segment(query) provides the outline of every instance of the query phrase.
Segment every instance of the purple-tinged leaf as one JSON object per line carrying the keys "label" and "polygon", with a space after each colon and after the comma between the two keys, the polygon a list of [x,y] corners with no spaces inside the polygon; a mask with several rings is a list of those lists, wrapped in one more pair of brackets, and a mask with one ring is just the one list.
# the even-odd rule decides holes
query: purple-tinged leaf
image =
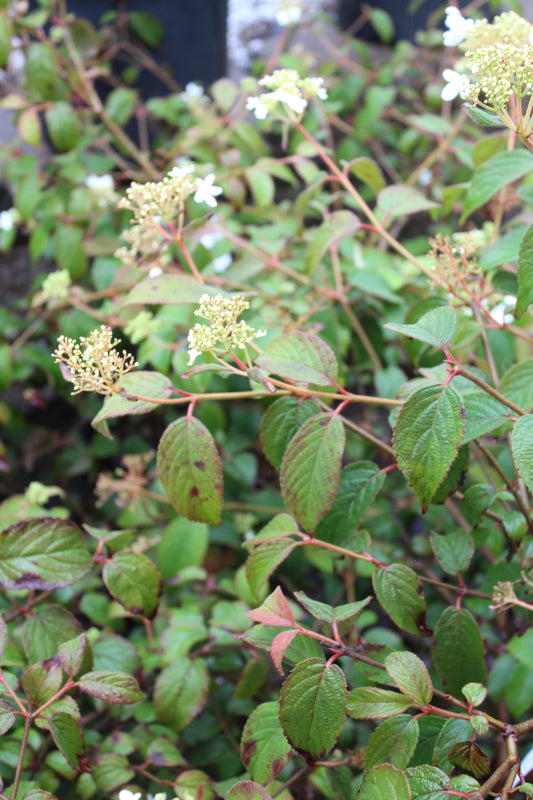
{"label": "purple-tinged leaf", "polygon": [[0,736],[4,735],[14,724],[16,718],[13,712],[13,708],[6,700],[0,699]]}
{"label": "purple-tinged leaf", "polygon": [[279,704],[275,702],[266,702],[258,706],[249,717],[243,731],[241,741],[241,758],[252,779],[263,784],[267,783],[276,778],[289,761],[292,753],[292,749],[283,732],[279,717]]}
{"label": "purple-tinged leaf", "polygon": [[65,672],[71,677],[75,677],[80,671],[83,663],[87,642],[87,638],[86,634],[81,634],[77,637],[66,641],[60,644],[58,648],[58,658]]}
{"label": "purple-tinged leaf", "polygon": [[140,690],[137,681],[131,676],[124,673],[107,671],[92,671],[82,676],[77,683],[80,689],[85,693],[109,703],[117,705],[122,705],[134,703],[143,699],[143,695]]}
{"label": "purple-tinged leaf", "polygon": [[233,785],[226,795],[226,800],[272,800],[271,795],[259,784],[253,781],[241,781]]}

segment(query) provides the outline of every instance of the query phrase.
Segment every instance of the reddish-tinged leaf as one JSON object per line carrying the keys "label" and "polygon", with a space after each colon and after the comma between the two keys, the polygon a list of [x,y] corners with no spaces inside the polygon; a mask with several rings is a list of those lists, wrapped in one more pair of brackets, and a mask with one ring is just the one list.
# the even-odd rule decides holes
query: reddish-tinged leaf
{"label": "reddish-tinged leaf", "polygon": [[226,795],[226,800],[272,800],[271,795],[259,784],[252,781],[240,781],[233,786]]}
{"label": "reddish-tinged leaf", "polygon": [[281,466],[280,481],[283,498],[288,508],[307,532],[312,533],[333,504],[339,483],[345,439],[344,426],[338,418],[326,413],[319,413],[307,420],[289,443]]}
{"label": "reddish-tinged leaf", "polygon": [[5,700],[0,700],[0,737],[4,734],[12,727],[14,723],[16,718],[13,712],[12,706]]}
{"label": "reddish-tinged leaf", "polygon": [[198,420],[193,417],[183,417],[170,425],[165,431],[160,441],[157,453],[157,469],[162,486],[173,505],[180,514],[191,520],[216,525],[220,523],[223,495],[223,482],[221,462],[213,437],[205,426]]}
{"label": "reddish-tinged leaf", "polygon": [[286,627],[295,624],[295,619],[292,611],[283,593],[282,589],[278,586],[265,600],[260,607],[252,611],[248,612],[247,616],[254,621],[274,626],[281,626]]}
{"label": "reddish-tinged leaf", "polygon": [[241,741],[241,757],[244,765],[253,779],[262,783],[266,783],[274,779],[288,763],[292,753],[292,749],[283,732],[279,718],[279,702],[268,702],[260,705],[254,710],[248,719],[244,728]]}
{"label": "reddish-tinged leaf", "polygon": [[452,764],[473,774],[476,779],[482,779],[490,773],[490,760],[476,743],[469,741],[456,743],[452,746],[448,754],[448,757]]}
{"label": "reddish-tinged leaf", "polygon": [[140,691],[137,681],[131,676],[124,673],[105,671],[92,671],[82,676],[77,684],[81,690],[92,696],[112,704],[123,705],[137,702],[143,699],[143,695]]}
{"label": "reddish-tinged leaf", "polygon": [[271,651],[271,656],[274,664],[279,673],[283,675],[282,661],[287,648],[297,634],[297,630],[286,630],[278,634],[272,642]]}

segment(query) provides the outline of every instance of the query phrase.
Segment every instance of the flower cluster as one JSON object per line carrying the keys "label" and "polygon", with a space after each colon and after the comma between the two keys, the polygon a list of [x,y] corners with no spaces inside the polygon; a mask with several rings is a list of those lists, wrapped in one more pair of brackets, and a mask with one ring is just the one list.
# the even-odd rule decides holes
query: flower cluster
{"label": "flower cluster", "polygon": [[254,112],[257,119],[265,119],[269,114],[294,121],[295,117],[300,118],[306,108],[311,97],[317,97],[323,100],[327,98],[327,91],[323,84],[323,79],[310,77],[301,78],[296,70],[292,69],[275,70],[271,75],[266,75],[259,81],[259,85],[273,90],[260,96],[248,98],[246,107]]}
{"label": "flower cluster", "polygon": [[431,250],[429,255],[433,263],[432,268],[441,280],[445,281],[452,287],[456,287],[458,281],[464,282],[471,279],[480,273],[476,257],[472,254],[479,248],[479,243],[473,238],[464,237],[459,241],[455,242],[449,237],[438,234],[435,238],[430,240]]}
{"label": "flower cluster", "polygon": [[88,337],[80,337],[79,343],[72,339],[61,335],[58,339],[58,346],[52,355],[55,361],[60,364],[63,377],[74,385],[73,395],[86,391],[92,391],[108,396],[121,390],[123,376],[138,366],[133,356],[124,350],[120,353],[115,348],[120,343],[120,339],[113,339],[112,329],[103,325],[98,329],[93,330]]}
{"label": "flower cluster", "polygon": [[297,24],[301,19],[304,8],[304,3],[300,0],[280,0],[276,13],[276,22],[283,27]]}
{"label": "flower cluster", "polygon": [[68,270],[56,270],[48,275],[44,281],[41,289],[35,296],[33,303],[35,305],[46,304],[49,308],[53,308],[66,302],[69,295],[71,284],[71,277]]}
{"label": "flower cluster", "polygon": [[[466,55],[475,82],[471,82],[462,95],[466,99],[474,104],[480,104],[493,110],[503,109],[508,106],[511,95],[516,97],[517,103],[521,103],[522,98],[533,93],[533,44],[528,43],[518,47],[512,44],[500,43],[472,51],[468,51]],[[479,100],[482,95],[483,101]]]}
{"label": "flower cluster", "polygon": [[189,367],[193,364],[197,356],[205,352],[217,351],[226,353],[235,348],[244,350],[249,342],[266,335],[266,331],[256,330],[243,321],[238,321],[239,315],[250,307],[248,301],[238,296],[227,298],[219,295],[214,297],[204,294],[200,299],[200,307],[194,314],[208,320],[209,326],[197,324],[189,331],[188,338]]}

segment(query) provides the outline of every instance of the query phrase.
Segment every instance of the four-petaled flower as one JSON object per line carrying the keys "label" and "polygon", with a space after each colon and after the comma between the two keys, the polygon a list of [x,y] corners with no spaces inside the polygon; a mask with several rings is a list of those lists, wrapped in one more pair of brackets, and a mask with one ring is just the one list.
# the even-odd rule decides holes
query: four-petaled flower
{"label": "four-petaled flower", "polygon": [[442,76],[447,83],[443,88],[441,94],[441,98],[446,101],[450,101],[459,96],[463,98],[470,85],[468,77],[454,70],[448,68],[443,71]]}
{"label": "four-petaled flower", "polygon": [[194,202],[201,203],[205,202],[209,206],[213,208],[217,207],[217,202],[215,198],[222,193],[222,188],[214,185],[215,175],[212,172],[203,179],[197,177],[197,190],[194,196]]}
{"label": "four-petaled flower", "polygon": [[443,42],[446,47],[455,47],[463,41],[468,30],[473,27],[474,21],[463,16],[458,8],[454,6],[448,6],[446,9],[445,26],[450,30],[443,32]]}

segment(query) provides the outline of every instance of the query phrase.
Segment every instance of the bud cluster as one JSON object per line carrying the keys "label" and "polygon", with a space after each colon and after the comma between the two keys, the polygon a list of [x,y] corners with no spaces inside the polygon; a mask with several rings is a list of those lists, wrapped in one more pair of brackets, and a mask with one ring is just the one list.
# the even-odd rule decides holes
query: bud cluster
{"label": "bud cluster", "polygon": [[254,112],[257,119],[265,119],[269,114],[292,121],[301,117],[306,108],[311,97],[317,97],[323,100],[327,98],[327,91],[323,84],[323,79],[315,77],[301,78],[297,71],[293,69],[280,69],[275,71],[270,75],[265,75],[258,84],[272,90],[258,97],[248,97],[246,108]]}
{"label": "bud cluster", "polygon": [[228,298],[220,296],[211,296],[204,294],[200,299],[200,308],[194,313],[210,322],[209,326],[197,324],[189,332],[188,336],[189,350],[189,365],[192,365],[196,357],[202,353],[219,350],[225,354],[235,348],[244,350],[249,342],[266,335],[266,331],[256,330],[243,321],[238,319],[241,313],[249,308],[249,302],[242,297],[237,296]]}
{"label": "bud cluster", "polygon": [[103,325],[98,329],[93,330],[88,337],[80,337],[79,343],[72,339],[61,335],[58,339],[58,345],[53,354],[54,361],[60,365],[63,376],[74,385],[73,395],[86,391],[92,391],[108,396],[120,391],[123,376],[138,366],[133,356],[124,350],[120,353],[115,348],[120,343],[120,339],[113,339],[112,329]]}

